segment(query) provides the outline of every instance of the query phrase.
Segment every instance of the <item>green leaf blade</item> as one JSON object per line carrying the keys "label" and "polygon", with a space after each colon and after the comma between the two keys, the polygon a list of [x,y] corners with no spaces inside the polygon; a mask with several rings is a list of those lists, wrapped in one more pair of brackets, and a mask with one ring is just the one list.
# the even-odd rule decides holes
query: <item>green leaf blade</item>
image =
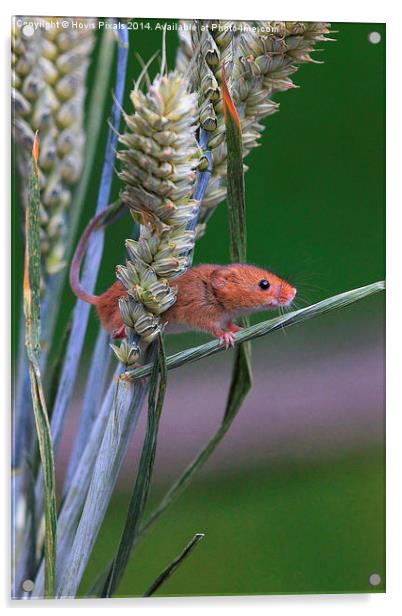
{"label": "green leaf blade", "polygon": [[[246,206],[243,161],[243,146],[241,124],[236,108],[230,94],[227,82],[225,67],[222,71],[222,94],[226,133],[227,151],[227,200],[230,236],[230,256],[232,262],[244,263],[247,259],[247,253]],[[236,347],[230,388],[223,422],[232,421],[239,410],[243,401],[252,387],[251,346],[248,342]],[[244,317],[240,320],[242,326],[247,328],[250,324],[248,318]]]}
{"label": "green leaf blade", "polygon": [[153,595],[166,581],[177,569],[190,554],[193,550],[205,536],[203,533],[197,533],[178,556],[167,566],[155,580],[143,595],[145,597],[149,597]]}
{"label": "green leaf blade", "polygon": [[[251,351],[251,346],[250,342],[245,342],[236,347],[232,375],[231,385],[229,390],[227,403],[224,416],[224,423],[232,421],[236,415],[252,386]],[[250,324],[245,319],[244,326],[246,327]]]}
{"label": "green leaf blade", "polygon": [[45,496],[45,595],[48,599],[54,596],[55,574],[57,517],[56,506],[55,472],[53,446],[48,416],[39,366],[40,342],[40,263],[41,259],[39,225],[39,210],[40,200],[38,158],[38,134],[35,134],[32,156],[32,171],[29,189],[29,200],[26,215],[26,238],[24,276],[24,308],[26,332],[26,346],[29,363],[29,372],[31,384],[31,392],[42,468]]}
{"label": "green leaf blade", "polygon": [[[307,320],[321,316],[333,310],[339,309],[385,290],[385,281],[379,281],[374,283],[338,294],[311,305],[261,322],[257,324],[243,329],[235,335],[236,342],[244,342],[253,340],[289,326],[302,323]],[[166,361],[167,369],[174,369],[186,364],[191,363],[218,353],[226,351],[217,339],[198,346],[190,348],[167,357]],[[152,365],[148,364],[126,372],[122,377],[125,380],[139,379],[149,375],[152,369]]]}
{"label": "green leaf blade", "polygon": [[230,254],[232,262],[246,262],[247,258],[246,252],[247,246],[246,217],[245,192],[243,161],[243,147],[241,125],[236,109],[230,94],[227,82],[225,70],[223,66],[222,73],[222,92],[223,108],[225,121],[227,152],[227,203],[229,219],[230,241]]}

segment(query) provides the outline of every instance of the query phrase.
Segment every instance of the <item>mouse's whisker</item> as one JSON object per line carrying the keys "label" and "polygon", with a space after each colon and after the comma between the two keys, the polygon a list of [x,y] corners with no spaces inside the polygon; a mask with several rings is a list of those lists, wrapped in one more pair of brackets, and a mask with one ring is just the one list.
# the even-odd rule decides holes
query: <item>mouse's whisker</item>
{"label": "mouse's whisker", "polygon": [[[285,316],[286,306],[281,305],[277,308],[279,308],[279,312],[281,317],[283,317]],[[283,335],[286,335],[286,329],[284,323],[281,323],[280,326],[281,332],[282,330]]]}

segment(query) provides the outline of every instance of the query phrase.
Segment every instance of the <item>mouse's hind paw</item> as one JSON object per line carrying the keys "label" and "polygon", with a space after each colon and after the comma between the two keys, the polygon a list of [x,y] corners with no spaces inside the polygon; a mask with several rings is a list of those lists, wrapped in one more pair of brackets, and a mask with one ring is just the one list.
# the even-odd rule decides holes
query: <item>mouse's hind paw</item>
{"label": "mouse's hind paw", "polygon": [[235,346],[235,336],[233,332],[229,331],[225,332],[224,332],[220,335],[219,336],[219,340],[221,344],[226,348],[224,349],[228,349]]}

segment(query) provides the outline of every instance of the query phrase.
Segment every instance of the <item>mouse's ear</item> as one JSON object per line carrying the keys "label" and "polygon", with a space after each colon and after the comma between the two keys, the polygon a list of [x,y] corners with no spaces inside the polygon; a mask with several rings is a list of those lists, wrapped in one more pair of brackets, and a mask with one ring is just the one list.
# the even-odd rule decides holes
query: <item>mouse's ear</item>
{"label": "mouse's ear", "polygon": [[225,287],[228,280],[228,272],[227,268],[223,267],[219,268],[217,268],[212,272],[210,280],[211,280],[211,284],[214,289],[221,289]]}

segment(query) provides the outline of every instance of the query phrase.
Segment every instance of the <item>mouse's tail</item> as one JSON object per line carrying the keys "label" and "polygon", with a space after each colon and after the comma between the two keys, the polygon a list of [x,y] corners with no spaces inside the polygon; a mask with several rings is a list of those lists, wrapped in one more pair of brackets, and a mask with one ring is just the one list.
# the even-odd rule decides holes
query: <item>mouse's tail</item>
{"label": "mouse's tail", "polygon": [[93,232],[100,227],[103,220],[110,211],[112,206],[108,206],[91,219],[81,237],[73,257],[71,264],[69,278],[71,287],[76,296],[80,299],[90,304],[96,305],[98,301],[98,296],[88,293],[82,286],[79,278],[81,262],[86,252],[89,240]]}

